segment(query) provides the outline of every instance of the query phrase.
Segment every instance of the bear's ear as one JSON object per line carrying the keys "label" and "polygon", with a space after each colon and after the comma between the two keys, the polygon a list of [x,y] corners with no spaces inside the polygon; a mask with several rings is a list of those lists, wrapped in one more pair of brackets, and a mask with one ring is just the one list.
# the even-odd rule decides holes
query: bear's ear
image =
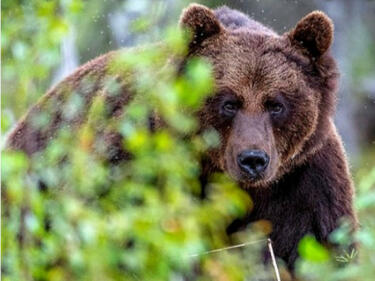
{"label": "bear's ear", "polygon": [[297,45],[308,51],[311,56],[315,57],[319,57],[325,53],[329,48],[332,44],[333,38],[334,27],[331,19],[324,13],[320,11],[314,11],[307,15],[298,22],[295,28],[290,31],[288,35],[292,43]]}
{"label": "bear's ear", "polygon": [[179,23],[180,23],[180,27],[188,29],[192,33],[192,37],[190,41],[190,47],[198,45],[206,39],[210,37],[223,31],[224,29],[219,21],[216,17],[212,10],[202,5],[198,4],[191,4],[186,8],[184,9],[181,15]]}

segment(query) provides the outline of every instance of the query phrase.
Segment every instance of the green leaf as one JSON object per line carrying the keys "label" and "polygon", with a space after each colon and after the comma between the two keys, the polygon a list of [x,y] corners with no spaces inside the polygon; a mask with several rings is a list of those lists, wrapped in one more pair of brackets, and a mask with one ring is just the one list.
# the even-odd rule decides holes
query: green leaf
{"label": "green leaf", "polygon": [[330,255],[327,249],[320,244],[313,236],[308,235],[306,236],[300,240],[298,247],[298,251],[301,257],[306,260],[313,262],[318,262],[316,263],[328,261],[330,257]]}

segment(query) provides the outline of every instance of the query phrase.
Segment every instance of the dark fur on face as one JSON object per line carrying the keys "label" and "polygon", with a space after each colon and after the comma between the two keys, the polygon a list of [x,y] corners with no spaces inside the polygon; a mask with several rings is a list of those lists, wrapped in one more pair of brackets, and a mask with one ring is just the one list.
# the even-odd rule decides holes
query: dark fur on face
{"label": "dark fur on face", "polygon": [[[281,36],[239,12],[224,7],[214,11],[199,5],[192,5],[182,16],[181,23],[186,26],[194,26],[195,20],[189,13],[195,14],[196,9],[200,11],[199,21],[204,21],[205,17],[216,33],[207,32],[208,36],[197,41],[191,52],[191,56],[201,56],[208,59],[213,64],[217,88],[215,96],[207,101],[206,107],[202,110],[201,121],[207,127],[211,126],[218,130],[221,136],[222,144],[220,150],[211,152],[215,159],[221,159],[217,162],[217,168],[228,173],[244,187],[265,187],[277,180],[295,165],[303,161],[307,155],[317,148],[320,142],[308,143],[313,139],[323,139],[333,111],[335,96],[335,86],[338,75],[335,63],[327,51],[332,41],[333,33],[331,21],[322,12],[313,12],[298,23],[295,29]],[[250,176],[239,167],[238,157],[242,152],[248,150],[262,151],[268,156],[269,162],[265,170],[255,178]],[[231,116],[222,112],[228,103],[234,106]]]}

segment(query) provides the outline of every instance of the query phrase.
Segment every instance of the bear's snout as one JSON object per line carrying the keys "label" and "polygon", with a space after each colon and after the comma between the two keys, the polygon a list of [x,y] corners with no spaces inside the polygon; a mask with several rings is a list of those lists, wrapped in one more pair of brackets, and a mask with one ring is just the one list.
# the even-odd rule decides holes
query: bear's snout
{"label": "bear's snout", "polygon": [[270,157],[262,150],[245,150],[238,154],[237,159],[238,164],[241,170],[242,171],[246,173],[246,175],[252,179],[257,179],[261,177],[268,166]]}

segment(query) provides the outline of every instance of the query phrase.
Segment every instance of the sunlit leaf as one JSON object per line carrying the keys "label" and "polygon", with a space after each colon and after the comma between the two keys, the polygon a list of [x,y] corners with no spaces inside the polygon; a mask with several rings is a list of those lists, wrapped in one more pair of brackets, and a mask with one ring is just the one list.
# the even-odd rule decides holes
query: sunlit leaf
{"label": "sunlit leaf", "polygon": [[303,258],[309,261],[316,262],[324,262],[328,260],[329,260],[330,256],[328,250],[325,248],[318,242],[316,240],[313,236],[306,236],[300,240],[298,247],[298,251],[302,258]]}

